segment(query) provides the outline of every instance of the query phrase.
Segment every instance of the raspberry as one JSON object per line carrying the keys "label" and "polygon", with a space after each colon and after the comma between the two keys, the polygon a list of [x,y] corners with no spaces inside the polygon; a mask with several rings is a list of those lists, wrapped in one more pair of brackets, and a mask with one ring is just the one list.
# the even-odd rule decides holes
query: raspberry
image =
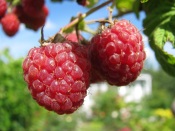
{"label": "raspberry", "polygon": [[[71,41],[74,42],[78,42],[78,40],[76,32],[71,32],[73,33],[66,34],[65,37],[66,39]],[[82,40],[83,40],[83,38],[79,33],[79,39]]]}
{"label": "raspberry", "polygon": [[1,20],[2,27],[4,31],[8,36],[12,36],[16,34],[19,29],[20,22],[19,21],[17,17],[14,13],[8,13],[10,14],[6,14]]}
{"label": "raspberry", "polygon": [[33,17],[29,16],[24,12],[24,8],[21,6],[16,6],[18,7],[14,8],[13,12],[17,15],[21,23],[24,23],[26,26],[27,27],[36,31],[37,30],[45,24],[46,18],[47,17],[49,12],[47,7],[45,6],[42,7],[42,11],[41,9],[39,16],[38,14],[38,17]]}
{"label": "raspberry", "polygon": [[36,31],[37,30],[41,27],[44,26],[45,22],[46,22],[46,18],[48,14],[48,8],[45,6],[43,6],[42,11],[40,15],[41,16],[35,17],[37,18],[28,17],[26,18],[27,20],[26,24],[25,22],[26,26],[27,27]]}
{"label": "raspberry", "polygon": [[86,6],[87,2],[87,0],[77,0],[77,2],[79,5]]}
{"label": "raspberry", "polygon": [[122,20],[118,21],[114,21],[114,24],[109,25],[109,27],[107,27],[100,33],[94,36],[91,40],[91,50],[90,48],[91,55],[91,61],[94,67],[109,84],[114,85],[120,86],[127,85],[131,82],[132,82],[137,78],[141,71],[143,67],[143,63],[146,57],[146,55],[144,49],[144,45],[142,39],[142,37],[138,29],[132,24],[129,21],[125,20]]}
{"label": "raspberry", "polygon": [[[91,68],[91,69],[90,83],[96,83],[104,81],[103,79],[97,71],[93,68]],[[66,40],[68,40],[74,42],[78,42],[78,40],[76,32],[73,32],[65,35]],[[84,42],[81,44],[84,44],[84,47],[88,53],[90,46],[90,44],[86,41],[85,41],[81,34],[79,34],[79,38],[81,42]]]}
{"label": "raspberry", "polygon": [[29,52],[22,65],[24,74],[24,79],[27,83],[32,96],[39,104],[47,109],[55,112],[59,114],[68,114],[72,113],[78,109],[83,103],[85,97],[87,93],[87,90],[89,86],[89,73],[91,68],[87,53],[83,46],[73,42],[67,41],[68,42],[56,43],[50,43],[49,45],[36,48],[32,48]]}
{"label": "raspberry", "polygon": [[38,17],[40,14],[45,2],[45,0],[22,0],[22,5],[24,9],[24,11],[28,16],[33,17]]}
{"label": "raspberry", "polygon": [[5,15],[7,8],[7,4],[5,0],[0,0],[0,18],[1,18]]}

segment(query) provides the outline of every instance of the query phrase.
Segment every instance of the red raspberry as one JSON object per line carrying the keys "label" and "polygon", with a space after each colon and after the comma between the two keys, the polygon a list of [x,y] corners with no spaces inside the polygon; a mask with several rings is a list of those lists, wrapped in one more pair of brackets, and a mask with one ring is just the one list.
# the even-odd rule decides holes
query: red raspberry
{"label": "red raspberry", "polygon": [[1,18],[5,15],[7,8],[7,2],[4,0],[0,0],[0,18]]}
{"label": "red raspberry", "polygon": [[17,17],[14,13],[8,13],[10,14],[6,14],[1,20],[2,27],[4,31],[8,36],[12,36],[16,34],[19,29],[20,22],[19,21]]}
{"label": "red raspberry", "polygon": [[68,114],[72,113],[76,110],[82,105],[88,89],[89,85],[89,80],[90,64],[87,53],[83,46],[78,44],[69,41],[61,43],[50,43],[49,45],[36,48],[32,48],[29,52],[22,65],[24,74],[24,79],[27,83],[33,98],[42,106],[49,110],[54,111],[59,114]]}
{"label": "red raspberry", "polygon": [[[78,40],[76,32],[71,32],[73,33],[65,34],[65,38],[68,40],[72,41],[73,42],[78,42]],[[79,33],[79,39],[82,40],[83,40],[83,38]]]}
{"label": "red raspberry", "polygon": [[45,2],[45,0],[22,0],[22,5],[24,9],[24,11],[28,16],[33,17],[38,17],[40,14]]}
{"label": "red raspberry", "polygon": [[36,31],[37,30],[41,27],[45,25],[43,24],[45,24],[48,13],[49,12],[47,7],[45,6],[43,6],[42,11],[39,16],[35,18],[29,17],[27,18],[28,22],[25,23],[27,27]]}
{"label": "red raspberry", "polygon": [[87,0],[77,0],[77,2],[79,5],[86,6],[87,4]]}
{"label": "red raspberry", "polygon": [[[104,79],[98,71],[97,71],[92,65],[91,70],[90,83],[95,83],[104,82]],[[91,53],[90,50],[91,46],[88,41],[84,41],[87,43],[84,43],[84,45],[86,49],[88,52],[89,58],[91,54],[89,53]]]}
{"label": "red raspberry", "polygon": [[144,49],[144,45],[142,39],[142,37],[138,29],[132,24],[129,21],[125,20],[122,20],[118,21],[114,21],[114,24],[110,25],[99,34],[96,35],[92,38],[91,43],[91,60],[94,67],[107,81],[109,84],[114,85],[121,86],[126,85],[133,81],[137,78],[141,71],[143,67],[143,63],[145,59],[146,55]]}
{"label": "red raspberry", "polygon": [[14,8],[13,12],[17,15],[21,23],[24,23],[26,26],[27,27],[34,30],[37,30],[44,25],[46,21],[46,17],[47,17],[49,12],[47,7],[45,6],[43,6],[41,12],[40,10],[40,15],[37,16],[39,17],[31,17],[27,15],[24,11],[24,8],[21,6],[16,6],[18,7]]}
{"label": "red raspberry", "polygon": [[[97,71],[93,68],[91,68],[91,69],[90,83],[95,83],[105,81],[103,79]],[[65,35],[66,40],[68,40],[74,42],[78,42],[78,40],[76,32],[73,32]],[[87,51],[88,53],[90,46],[89,42],[88,44],[87,41],[86,42],[80,33],[79,35],[79,39],[83,42],[85,43],[83,43],[85,48]]]}

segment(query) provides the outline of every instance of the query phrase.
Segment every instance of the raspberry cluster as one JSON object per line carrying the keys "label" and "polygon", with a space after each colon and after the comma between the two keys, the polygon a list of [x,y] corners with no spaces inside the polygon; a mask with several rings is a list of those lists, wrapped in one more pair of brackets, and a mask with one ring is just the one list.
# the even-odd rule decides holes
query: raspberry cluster
{"label": "raspberry cluster", "polygon": [[[103,82],[105,81],[112,85],[120,86],[127,85],[135,80],[139,75],[143,67],[143,63],[146,57],[144,49],[144,45],[142,40],[142,36],[137,28],[127,20],[121,20],[119,21],[115,21],[107,27],[103,28],[97,35],[94,35],[90,41],[84,41],[84,39],[80,34],[77,38],[76,33],[72,33],[67,35],[62,36],[64,40],[60,42],[52,41],[49,40],[40,47],[32,48],[29,52],[22,65],[24,74],[24,79],[27,83],[32,96],[39,104],[47,109],[55,112],[59,114],[68,114],[72,113],[78,109],[83,103],[84,99],[87,94],[87,89],[91,83]],[[81,45],[80,40],[84,42]]]}
{"label": "raspberry cluster", "polygon": [[13,5],[12,5],[5,0],[0,0],[0,22],[2,26],[2,28],[6,35],[11,36],[13,36],[18,32],[20,24],[21,23],[25,24],[26,27],[36,31],[37,30],[45,24],[49,11],[45,4],[45,1],[43,0],[21,0],[19,4]]}

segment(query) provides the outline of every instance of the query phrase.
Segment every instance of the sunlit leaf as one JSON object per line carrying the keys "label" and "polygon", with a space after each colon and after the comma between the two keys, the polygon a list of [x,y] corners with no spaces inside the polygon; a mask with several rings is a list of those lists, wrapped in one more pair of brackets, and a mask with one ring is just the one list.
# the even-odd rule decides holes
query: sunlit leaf
{"label": "sunlit leaf", "polygon": [[117,0],[116,3],[116,8],[121,12],[123,12],[127,11],[132,10],[133,6],[133,3],[136,1],[134,0]]}
{"label": "sunlit leaf", "polygon": [[140,0],[141,4],[142,3],[148,2],[148,0]]}
{"label": "sunlit leaf", "polygon": [[175,2],[163,1],[160,0],[157,4],[155,3],[153,3],[154,6],[157,7],[149,11],[149,8],[152,7],[152,3],[150,1],[148,3],[145,7],[147,15],[143,23],[144,25],[145,30],[144,33],[149,37],[150,45],[155,52],[156,57],[158,61],[161,65],[164,70],[169,74],[173,76],[175,76],[175,57],[167,52],[163,50],[164,46],[166,43],[166,42],[170,42],[175,48],[175,22],[174,24],[175,16]]}
{"label": "sunlit leaf", "polygon": [[87,4],[86,7],[91,8],[99,2],[99,0],[87,0]]}
{"label": "sunlit leaf", "polygon": [[84,30],[84,29],[86,25],[85,21],[83,19],[78,25],[78,29],[80,30]]}

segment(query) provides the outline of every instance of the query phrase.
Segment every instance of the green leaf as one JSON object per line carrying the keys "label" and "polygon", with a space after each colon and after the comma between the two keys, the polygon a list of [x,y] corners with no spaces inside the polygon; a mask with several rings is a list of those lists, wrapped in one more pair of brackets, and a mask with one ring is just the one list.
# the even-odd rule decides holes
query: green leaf
{"label": "green leaf", "polygon": [[100,0],[87,0],[88,4],[86,7],[91,8],[96,5],[99,1]]}
{"label": "green leaf", "polygon": [[140,2],[136,0],[133,4],[133,10],[137,18],[139,18],[139,13],[140,9],[139,11],[140,6]]}
{"label": "green leaf", "polygon": [[134,0],[117,0],[116,4],[116,8],[120,11],[118,12],[124,12],[132,10],[133,6],[133,3],[136,1]]}
{"label": "green leaf", "polygon": [[[71,27],[67,28],[69,29],[64,30],[64,33],[69,33],[73,32],[76,28],[77,25],[77,29],[83,31],[85,30],[87,25],[86,24],[84,20],[81,20],[76,26],[76,24]],[[74,20],[74,18],[71,19]]]}
{"label": "green leaf", "polygon": [[140,1],[136,0],[117,0],[116,3],[116,7],[118,11],[118,13],[123,13],[134,12],[137,18],[139,18],[139,13],[141,9],[141,7],[140,9],[141,5]]}
{"label": "green leaf", "polygon": [[74,31],[75,29],[74,25],[73,27],[67,28],[69,29],[64,30],[64,33],[70,33]]}
{"label": "green leaf", "polygon": [[16,6],[20,4],[21,2],[21,0],[6,0],[6,2],[8,2],[14,6]]}
{"label": "green leaf", "polygon": [[86,26],[86,24],[84,20],[82,20],[82,21],[78,23],[78,29],[80,30],[84,30]]}
{"label": "green leaf", "polygon": [[145,3],[149,1],[147,0],[140,0],[141,3]]}
{"label": "green leaf", "polygon": [[13,0],[12,3],[13,6],[19,5],[21,2],[21,0]]}
{"label": "green leaf", "polygon": [[[174,76],[175,78],[175,57],[167,52],[163,50],[164,46],[166,43],[167,42],[171,42],[174,48],[175,46],[175,22],[174,24],[175,18],[175,0],[174,2],[166,0],[168,1],[164,1],[158,0],[160,1],[156,1],[156,3],[152,3],[150,0],[148,3],[144,8],[146,12],[147,16],[144,20],[143,23],[145,29],[144,33],[149,37],[150,45],[155,52],[156,57],[158,61],[162,67],[168,74]],[[152,10],[148,10],[152,7],[153,4],[156,8],[152,8]]]}

